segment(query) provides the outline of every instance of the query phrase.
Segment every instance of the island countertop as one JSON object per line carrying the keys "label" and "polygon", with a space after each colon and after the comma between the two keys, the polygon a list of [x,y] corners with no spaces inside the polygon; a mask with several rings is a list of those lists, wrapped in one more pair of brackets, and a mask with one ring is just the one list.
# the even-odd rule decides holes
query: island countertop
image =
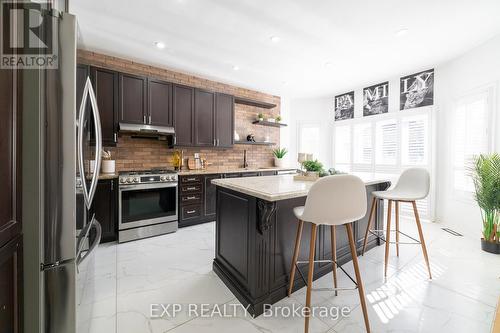
{"label": "island countertop", "polygon": [[[235,178],[223,179],[213,179],[212,183],[218,186],[236,191],[262,199],[268,201],[276,201],[294,198],[307,196],[308,193],[314,181],[304,181],[294,180],[293,175],[277,175],[279,176],[256,177]],[[354,174],[363,180],[367,186],[382,183],[392,182],[387,176],[380,176],[368,174]]]}

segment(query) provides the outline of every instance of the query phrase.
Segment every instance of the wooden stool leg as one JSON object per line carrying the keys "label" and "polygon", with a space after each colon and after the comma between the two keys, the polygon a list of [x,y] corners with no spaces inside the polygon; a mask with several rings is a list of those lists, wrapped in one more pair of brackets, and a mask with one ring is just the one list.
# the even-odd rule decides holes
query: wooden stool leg
{"label": "wooden stool leg", "polygon": [[296,264],[300,250],[301,234],[302,236],[303,224],[304,222],[300,219],[297,228],[297,230],[293,256],[292,261],[290,275],[290,282],[288,292],[288,296],[290,296],[294,285],[294,281],[296,269]]}
{"label": "wooden stool leg", "polygon": [[370,229],[372,219],[377,206],[377,199],[374,197],[373,197],[371,206],[370,213],[364,239],[363,244],[362,255],[364,255],[367,243],[369,231]]}
{"label": "wooden stool leg", "polygon": [[399,201],[395,201],[395,210],[396,228],[396,253],[399,258],[399,238],[400,240],[399,231]]}
{"label": "wooden stool leg", "polygon": [[[332,273],[333,271],[334,288],[337,288],[337,276],[336,272],[337,266],[336,261],[337,257],[336,252],[336,228],[333,224],[331,227],[331,241],[333,268]],[[339,295],[337,290],[335,290],[335,291],[335,296]]]}
{"label": "wooden stool leg", "polygon": [[312,223],[311,234],[310,246],[309,259],[309,264],[308,277],[306,297],[306,308],[307,310],[305,318],[305,333],[308,333],[309,329],[309,323],[311,312],[311,292],[313,282],[314,266],[315,251],[315,247],[317,228],[316,224]]}
{"label": "wooden stool leg", "polygon": [[431,270],[425,243],[423,234],[417,208],[416,203],[414,200],[412,203],[415,217],[419,235],[420,240],[424,258],[426,263],[429,274],[429,278],[432,279]]}
{"label": "wooden stool leg", "polygon": [[390,239],[391,221],[392,201],[393,200],[389,200],[388,203],[387,223],[385,251],[384,275],[384,277],[387,277],[388,261],[389,261]]}
{"label": "wooden stool leg", "polygon": [[345,225],[348,236],[351,254],[358,288],[359,296],[364,318],[365,325],[367,333],[370,333],[370,327],[369,322],[366,302],[365,298],[364,289],[359,268],[356,249],[353,235],[352,231],[351,222]]}

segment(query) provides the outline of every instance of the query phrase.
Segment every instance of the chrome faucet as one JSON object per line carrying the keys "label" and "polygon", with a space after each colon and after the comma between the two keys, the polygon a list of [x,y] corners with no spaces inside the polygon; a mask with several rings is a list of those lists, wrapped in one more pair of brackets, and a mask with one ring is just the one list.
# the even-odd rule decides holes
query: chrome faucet
{"label": "chrome faucet", "polygon": [[247,157],[247,152],[248,151],[244,150],[243,163],[243,168],[248,168]]}

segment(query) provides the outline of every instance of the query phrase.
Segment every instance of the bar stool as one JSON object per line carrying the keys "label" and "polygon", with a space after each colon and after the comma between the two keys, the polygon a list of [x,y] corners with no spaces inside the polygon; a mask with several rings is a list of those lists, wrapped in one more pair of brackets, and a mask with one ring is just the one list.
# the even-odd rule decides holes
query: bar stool
{"label": "bar stool", "polygon": [[[384,276],[387,277],[387,272],[389,256],[389,244],[396,244],[396,253],[399,257],[399,244],[420,244],[427,267],[430,279],[432,279],[431,271],[427,252],[417,207],[416,200],[424,199],[429,194],[430,181],[430,177],[427,170],[420,168],[410,168],[403,171],[395,187],[389,190],[373,192],[373,199],[363,245],[362,255],[364,255],[369,232],[385,242],[385,253]],[[399,202],[404,202],[412,204],[420,240],[418,240],[404,233],[399,231]],[[384,230],[371,230],[370,228],[372,219],[377,206],[378,200],[388,199],[387,223],[385,239],[382,237]],[[396,221],[395,230],[391,230],[391,214],[393,201],[395,204],[395,217]],[[404,235],[415,242],[400,242],[400,234]],[[396,241],[390,242],[390,235],[391,231],[395,231]]]}
{"label": "bar stool", "polygon": [[[335,175],[322,178],[314,183],[310,189],[306,201],[305,206],[295,207],[293,212],[299,221],[297,229],[293,258],[290,275],[288,297],[292,293],[296,269],[302,275],[297,265],[303,263],[308,263],[308,271],[306,300],[305,333],[309,331],[309,322],[311,311],[311,296],[314,268],[314,262],[332,262],[333,268],[334,288],[330,289],[336,292],[342,288],[337,288],[336,263],[336,242],[335,227],[339,225],[345,225],[348,237],[356,279],[349,277],[356,285],[358,290],[367,332],[370,332],[368,316],[363,286],[360,274],[351,223],[364,217],[367,209],[365,183],[359,178],[352,175]],[[332,260],[315,260],[315,244],[318,225],[331,225]],[[300,243],[304,222],[309,222],[312,226],[308,261],[298,261]],[[339,266],[342,271],[346,272]]]}

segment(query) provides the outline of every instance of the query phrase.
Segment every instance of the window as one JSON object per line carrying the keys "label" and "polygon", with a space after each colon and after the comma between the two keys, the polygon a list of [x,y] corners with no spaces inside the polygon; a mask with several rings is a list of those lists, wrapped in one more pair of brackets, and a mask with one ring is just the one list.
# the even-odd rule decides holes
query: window
{"label": "window", "polygon": [[475,190],[468,170],[471,165],[473,157],[482,153],[487,153],[491,151],[491,139],[489,133],[489,125],[491,122],[491,104],[493,89],[487,89],[472,94],[468,96],[458,99],[454,111],[454,132],[453,141],[454,145],[453,168],[453,182],[454,190],[461,194],[469,194]]}
{"label": "window", "polygon": [[312,123],[299,123],[298,137],[299,143],[298,145],[299,149],[299,153],[309,153],[313,154],[313,159],[321,159],[321,151],[320,128],[320,124]]}
{"label": "window", "polygon": [[[431,141],[431,123],[433,107],[393,112],[382,115],[345,120],[334,123],[334,167],[342,171],[358,173],[382,174],[388,178],[396,180],[403,170],[410,167],[423,167],[431,171],[431,156],[432,150]],[[431,218],[431,204],[432,200],[428,198],[417,202],[418,209],[422,218]],[[413,215],[412,205],[401,204],[401,214]]]}

